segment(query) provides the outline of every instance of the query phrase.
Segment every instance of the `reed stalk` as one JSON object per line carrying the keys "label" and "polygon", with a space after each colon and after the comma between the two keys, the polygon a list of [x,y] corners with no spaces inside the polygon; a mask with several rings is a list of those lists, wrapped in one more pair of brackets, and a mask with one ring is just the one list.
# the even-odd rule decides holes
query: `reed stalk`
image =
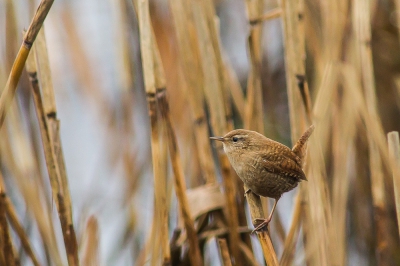
{"label": "reed stalk", "polygon": [[397,220],[397,221],[399,232],[400,235],[400,152],[399,133],[395,131],[392,132],[388,133],[388,142],[389,154],[391,161],[391,166],[393,182],[394,191],[396,208]]}
{"label": "reed stalk", "polygon": [[4,191],[0,188],[0,239],[1,239],[0,243],[0,248],[1,252],[0,261],[3,265],[7,265],[14,266],[15,264],[15,257],[14,253],[12,240],[11,238],[9,229],[6,218],[6,195]]}
{"label": "reed stalk", "polygon": [[[69,265],[79,265],[78,250],[78,246],[72,220],[71,204],[63,156],[59,133],[59,122],[57,119],[55,105],[54,94],[52,91],[52,85],[47,80],[46,87],[42,89],[46,92],[46,98],[42,98],[39,86],[39,81],[36,68],[36,56],[31,55],[28,60],[26,67],[30,78],[35,106],[41,134],[43,147],[45,155],[47,167],[49,175],[53,198],[56,204],[63,234],[68,261]],[[50,69],[44,66],[48,65],[48,61],[40,64],[43,67],[41,75],[51,76],[49,72],[43,72]],[[41,55],[46,53],[44,49],[36,52]],[[47,107],[48,113],[44,110],[46,105]],[[37,43],[42,47],[43,43]]]}
{"label": "reed stalk", "polygon": [[[10,200],[7,196],[5,192],[4,193],[4,202],[3,202],[9,222],[21,241],[21,244],[24,250],[32,261],[33,265],[38,266],[40,265],[36,255],[35,254],[32,248],[31,244],[25,231],[18,219],[16,211]],[[1,191],[5,191],[3,186],[5,185],[1,184],[0,189]],[[0,183],[2,183],[2,178],[0,178]]]}
{"label": "reed stalk", "polygon": [[39,5],[34,17],[33,18],[29,27],[24,36],[23,42],[21,45],[16,58],[14,62],[5,87],[1,94],[0,99],[0,128],[2,127],[5,117],[7,111],[10,105],[16,91],[18,82],[32,46],[47,15],[54,1],[55,0],[42,0]]}
{"label": "reed stalk", "polygon": [[82,246],[84,247],[82,257],[82,265],[93,266],[99,265],[100,264],[99,255],[99,227],[98,222],[95,216],[90,216],[87,221],[86,223],[84,237],[84,243]]}
{"label": "reed stalk", "polygon": [[[223,135],[233,129],[229,104],[226,100],[226,93],[227,81],[225,78],[224,67],[217,28],[218,26],[215,20],[215,14],[213,4],[209,1],[194,1],[193,8],[198,12],[193,12],[195,25],[197,30],[197,38],[199,42],[199,47],[204,84],[204,94],[210,111],[211,124],[214,134],[219,135]],[[230,232],[230,239],[229,244],[231,251],[236,263],[240,266],[241,262],[238,246],[239,242],[239,235],[237,231],[238,225],[238,212],[235,202],[236,192],[235,181],[232,177],[232,170],[225,154],[219,153],[220,162],[224,184],[227,205],[227,209],[229,214],[227,221]]]}
{"label": "reed stalk", "polygon": [[[256,232],[256,233],[261,245],[265,261],[266,261],[267,265],[272,266],[279,265],[276,253],[273,246],[269,233],[268,228],[265,230],[261,230]],[[254,220],[261,217],[265,217],[261,203],[260,197],[252,192],[246,194],[246,196],[250,211],[250,212],[254,227],[258,225]],[[247,190],[246,185],[244,190]]]}
{"label": "reed stalk", "polygon": [[200,75],[201,71],[200,59],[198,57],[199,51],[197,35],[195,30],[194,17],[191,5],[192,1],[172,0],[169,3],[174,28],[176,36],[180,68],[183,74],[183,79],[186,83],[185,90],[187,96],[190,104],[190,108],[193,119],[193,123],[195,138],[202,175],[207,184],[211,184],[216,182],[215,171],[215,167],[212,160],[212,153],[208,138],[209,134],[206,115],[203,107],[204,101],[203,87],[204,81],[202,75]]}
{"label": "reed stalk", "polygon": [[226,241],[225,239],[219,238],[218,241],[219,248],[221,260],[222,260],[222,265],[225,266],[232,266],[231,259],[230,261],[230,256]]}
{"label": "reed stalk", "polygon": [[[371,42],[371,19],[370,6],[368,1],[353,0],[353,24],[357,48],[355,53],[357,66],[361,77],[365,96],[367,111],[372,119],[377,119],[378,115],[376,99],[376,93],[374,73],[372,57]],[[373,136],[369,132],[368,137],[369,158],[371,178],[372,197],[374,208],[374,218],[377,228],[376,234],[378,250],[377,255],[378,263],[387,264],[390,260],[390,251],[387,243],[390,236],[387,232],[388,215],[386,205],[386,201],[382,163],[378,148]]]}
{"label": "reed stalk", "polygon": [[165,125],[167,131],[170,155],[173,170],[175,177],[175,190],[180,204],[181,212],[186,230],[187,232],[187,236],[190,247],[189,251],[190,255],[190,260],[193,265],[202,265],[202,259],[198,245],[197,235],[194,226],[193,222],[191,219],[191,212],[189,208],[186,192],[185,193],[186,186],[182,168],[180,161],[179,151],[178,151],[175,134],[173,130],[169,116],[169,108],[165,93],[164,91],[163,93],[158,95],[159,99],[161,113],[163,117]]}
{"label": "reed stalk", "polygon": [[[168,228],[164,225],[168,224],[166,197],[166,181],[164,180],[165,176],[161,173],[162,169],[160,139],[160,131],[161,123],[159,120],[158,109],[156,99],[156,80],[156,67],[154,53],[156,47],[154,41],[150,20],[148,1],[138,1],[136,5],[139,23],[140,37],[141,51],[145,88],[147,99],[151,129],[151,146],[153,166],[155,203],[155,212],[154,219],[156,222],[156,227],[160,234],[162,243],[153,242],[152,264],[157,263],[158,250],[161,250],[163,255],[163,264],[168,265],[170,261],[169,247],[164,244],[168,239]],[[157,241],[158,237],[153,239]]]}

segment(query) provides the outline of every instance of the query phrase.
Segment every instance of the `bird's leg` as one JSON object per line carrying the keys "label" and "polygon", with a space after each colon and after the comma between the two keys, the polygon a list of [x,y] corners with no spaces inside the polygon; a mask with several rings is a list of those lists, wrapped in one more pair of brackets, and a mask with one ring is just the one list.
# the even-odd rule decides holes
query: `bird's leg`
{"label": "bird's leg", "polygon": [[245,198],[246,196],[246,195],[252,190],[248,188],[244,193]]}
{"label": "bird's leg", "polygon": [[277,203],[279,199],[275,199],[275,201],[270,214],[268,218],[266,219],[257,218],[256,217],[255,222],[261,221],[261,222],[251,233],[251,234],[255,233],[255,232],[260,230],[266,226],[268,226],[268,225],[272,218],[272,216],[274,212],[277,205]]}

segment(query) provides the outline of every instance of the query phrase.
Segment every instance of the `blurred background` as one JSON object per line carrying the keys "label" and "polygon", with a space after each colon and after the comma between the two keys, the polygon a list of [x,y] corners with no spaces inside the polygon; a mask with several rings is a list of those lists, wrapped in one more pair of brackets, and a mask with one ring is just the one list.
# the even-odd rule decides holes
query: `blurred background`
{"label": "blurred background", "polygon": [[[396,0],[340,0],[336,1],[304,0],[292,1],[256,0],[184,1],[150,0],[149,7],[154,40],[161,59],[172,126],[176,136],[186,187],[192,189],[216,183],[222,196],[227,192],[221,148],[207,141],[209,136],[222,135],[235,127],[253,129],[290,147],[312,122],[317,128],[312,137],[306,166],[308,181],[299,188],[285,194],[279,202],[270,232],[278,258],[285,256],[288,232],[294,231],[289,259],[280,262],[284,265],[400,265],[400,250],[395,198],[386,133],[400,130],[400,2]],[[151,149],[151,128],[143,74],[139,26],[135,0],[55,1],[45,21],[42,39],[47,46],[48,68],[38,67],[39,85],[45,77],[51,79],[60,126],[60,136],[71,200],[72,217],[81,265],[89,261],[94,265],[161,265],[166,247],[158,241],[161,228],[155,200],[157,181],[153,174],[154,155]],[[61,226],[52,195],[30,79],[24,70],[11,108],[0,131],[0,156],[2,187],[40,265],[68,265]],[[207,237],[200,235],[208,230],[204,223],[213,224],[216,207],[222,210],[224,224],[214,225],[218,228],[228,227],[227,216],[238,221],[241,241],[248,247],[241,249],[245,258],[231,257],[234,265],[265,265],[258,239],[244,229],[252,228],[240,181],[234,185],[236,218],[226,214],[226,204],[208,209],[194,219],[205,265],[222,265],[214,232]],[[0,6],[0,91],[4,88],[19,47],[39,2],[2,0]],[[172,254],[175,246],[181,246],[172,265],[189,265],[186,235],[173,242],[174,231],[184,228],[174,185],[174,175],[167,155],[163,155],[164,203],[168,213],[167,230]],[[35,265],[27,254],[8,211],[7,222],[15,257],[21,265]],[[299,218],[293,218],[296,194],[304,204]],[[167,154],[167,138],[160,137],[161,154]],[[235,249],[230,235],[227,239],[230,252]],[[38,58],[44,57],[34,47],[31,52]],[[229,180],[238,180],[230,168]],[[187,191],[192,212],[195,205]],[[200,196],[193,201],[200,202],[206,196]],[[264,200],[264,208],[268,211],[268,200]]]}

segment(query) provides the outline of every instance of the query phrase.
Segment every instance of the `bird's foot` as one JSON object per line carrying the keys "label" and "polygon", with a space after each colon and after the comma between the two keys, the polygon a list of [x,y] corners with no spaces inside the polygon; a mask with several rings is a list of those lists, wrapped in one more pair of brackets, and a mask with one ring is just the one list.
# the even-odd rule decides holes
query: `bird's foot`
{"label": "bird's foot", "polygon": [[265,227],[267,227],[269,223],[271,220],[271,218],[267,219],[257,218],[254,220],[254,223],[261,222],[251,233],[251,234],[255,234],[254,233],[259,231]]}

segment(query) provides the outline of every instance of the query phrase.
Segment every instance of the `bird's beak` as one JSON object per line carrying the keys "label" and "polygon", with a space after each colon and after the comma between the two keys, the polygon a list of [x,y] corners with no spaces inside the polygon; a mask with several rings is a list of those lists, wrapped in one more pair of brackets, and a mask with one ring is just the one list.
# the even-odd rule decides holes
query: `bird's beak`
{"label": "bird's beak", "polygon": [[210,139],[215,140],[222,141],[223,143],[224,139],[223,137],[210,137]]}

